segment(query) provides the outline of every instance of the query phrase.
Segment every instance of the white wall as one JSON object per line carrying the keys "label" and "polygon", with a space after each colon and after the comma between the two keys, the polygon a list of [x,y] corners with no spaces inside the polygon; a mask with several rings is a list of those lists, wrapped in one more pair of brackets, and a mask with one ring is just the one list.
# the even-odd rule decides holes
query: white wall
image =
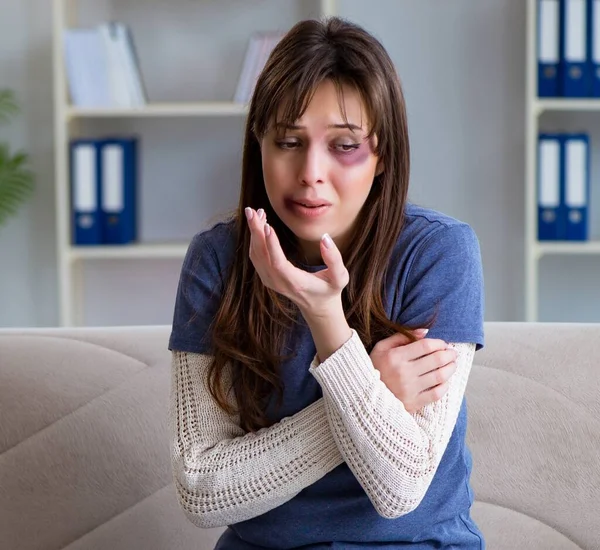
{"label": "white wall", "polygon": [[[421,204],[439,209],[471,223],[479,236],[482,246],[486,286],[486,320],[520,320],[523,316],[523,254],[524,92],[525,3],[512,0],[373,0],[337,0],[341,14],[363,25],[383,40],[398,68],[407,97],[413,156],[411,199]],[[53,325],[58,322],[56,291],[53,197],[51,34],[50,3],[37,0],[0,0],[0,85],[15,88],[24,104],[25,115],[7,131],[10,142],[30,150],[39,179],[37,195],[9,225],[0,229],[0,326]],[[140,12],[141,0],[120,0],[118,9],[107,13],[131,22],[151,100],[182,100],[218,98],[232,94],[250,30],[285,25],[299,17],[310,16],[316,3],[296,0],[145,1]],[[242,120],[234,119],[148,120],[122,126],[106,122],[82,127],[81,132],[101,132],[121,127],[141,131],[143,142],[142,239],[149,240],[165,238],[188,239],[216,207],[221,210],[236,203]],[[86,270],[88,309],[85,323],[170,323],[180,261],[90,263]],[[547,303],[542,310],[546,317],[561,317],[565,304]],[[565,285],[554,277],[542,285],[547,296],[560,291]],[[593,316],[589,301],[584,300],[574,317]],[[91,21],[94,3],[82,0]],[[117,299],[106,300],[108,292]]]}
{"label": "white wall", "polygon": [[24,108],[24,114],[8,127],[0,126],[0,139],[11,143],[14,148],[24,148],[30,153],[34,169],[38,178],[36,194],[19,215],[0,229],[0,326],[43,326],[57,324],[56,277],[54,227],[52,81],[51,58],[51,3],[37,0],[0,0],[0,87],[14,88]]}
{"label": "white wall", "polygon": [[[525,2],[509,0],[453,0],[441,2],[435,0],[372,2],[341,0],[343,14],[363,24],[383,42],[393,58],[405,90],[412,144],[412,166],[411,197],[415,202],[444,211],[471,224],[481,240],[486,288],[486,320],[520,320],[524,315],[523,299],[524,283],[523,255],[524,211],[522,204],[524,171],[525,47]],[[378,4],[386,8],[374,9]]]}

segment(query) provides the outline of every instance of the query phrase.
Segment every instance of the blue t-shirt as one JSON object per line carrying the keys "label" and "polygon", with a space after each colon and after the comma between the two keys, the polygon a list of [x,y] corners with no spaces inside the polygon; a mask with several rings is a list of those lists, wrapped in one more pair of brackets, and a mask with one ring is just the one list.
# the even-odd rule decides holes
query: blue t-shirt
{"label": "blue t-shirt", "polygon": [[[481,550],[485,547],[482,535],[470,516],[473,495],[470,487],[471,455],[465,443],[467,412],[464,399],[455,428],[429,489],[417,509],[396,519],[386,519],[379,515],[345,462],[284,504],[262,515],[228,527],[215,548],[229,550],[284,549],[301,548],[305,550],[337,549],[341,550],[379,548],[420,550],[443,549]],[[469,225],[433,210],[407,203],[404,226],[392,254],[387,272],[385,305],[387,316],[401,324],[416,327],[436,318],[427,336],[453,342],[475,343],[479,350],[484,344],[483,323],[484,297],[481,259],[478,239]],[[176,302],[169,349],[211,354],[209,327],[217,309],[228,269],[235,259],[233,223],[219,223],[208,231],[195,235],[184,261]],[[317,352],[306,324],[300,323],[295,330],[293,342],[296,356],[283,364],[281,370],[284,385],[283,404],[276,410],[274,400],[266,413],[274,422],[295,414],[322,397],[321,387],[307,369]]]}

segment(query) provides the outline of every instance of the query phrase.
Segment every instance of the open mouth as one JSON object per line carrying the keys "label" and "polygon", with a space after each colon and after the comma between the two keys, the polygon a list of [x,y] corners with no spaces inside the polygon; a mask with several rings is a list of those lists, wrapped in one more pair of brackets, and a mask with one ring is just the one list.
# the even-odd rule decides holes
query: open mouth
{"label": "open mouth", "polygon": [[319,204],[313,205],[300,202],[296,204],[298,204],[304,207],[309,208],[319,208],[323,206],[327,206],[324,204]]}
{"label": "open mouth", "polygon": [[317,217],[326,213],[332,205],[328,202],[314,201],[298,201],[289,199],[285,201],[286,208],[295,215],[304,219]]}

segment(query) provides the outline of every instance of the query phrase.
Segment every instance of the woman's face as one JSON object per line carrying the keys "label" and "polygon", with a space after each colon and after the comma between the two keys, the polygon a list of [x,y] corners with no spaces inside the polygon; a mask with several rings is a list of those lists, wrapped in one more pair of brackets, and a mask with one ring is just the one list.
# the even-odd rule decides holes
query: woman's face
{"label": "woman's face", "polygon": [[344,122],[335,85],[330,81],[325,81],[317,89],[308,107],[301,117],[293,126],[276,128],[272,126],[261,141],[262,162],[266,191],[272,207],[279,217],[296,236],[309,262],[314,263],[320,261],[319,241],[324,233],[329,233],[341,250],[345,250],[351,236],[355,221],[369,194],[378,165],[378,158],[373,152],[374,143],[364,138],[369,130],[369,123],[363,103],[358,92],[352,87],[344,86],[342,100],[348,124]]}

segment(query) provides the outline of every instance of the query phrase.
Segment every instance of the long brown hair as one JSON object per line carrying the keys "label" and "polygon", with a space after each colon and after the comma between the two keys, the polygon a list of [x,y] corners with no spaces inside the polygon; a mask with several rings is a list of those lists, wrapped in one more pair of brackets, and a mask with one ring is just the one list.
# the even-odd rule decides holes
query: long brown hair
{"label": "long brown hair", "polygon": [[[319,84],[330,79],[340,91],[342,85],[350,85],[359,91],[372,125],[368,136],[377,136],[376,152],[384,169],[375,177],[372,188],[355,224],[353,243],[345,252],[343,258],[350,275],[350,281],[342,296],[347,319],[370,352],[376,342],[398,331],[412,337],[407,328],[388,320],[384,308],[384,279],[390,256],[401,230],[408,186],[410,162],[408,131],[404,97],[393,63],[379,41],[357,25],[335,17],[324,21],[310,20],[297,23],[276,46],[259,78],[250,104],[245,133],[240,201],[234,219],[237,242],[236,258],[227,277],[221,302],[212,327],[214,358],[208,377],[210,393],[221,407],[230,414],[239,414],[241,425],[247,432],[271,425],[265,413],[266,402],[277,392],[281,398],[282,386],[278,369],[287,340],[299,314],[293,303],[263,285],[249,258],[250,234],[244,215],[244,207],[263,208],[289,259],[297,254],[295,236],[278,217],[270,205],[263,180],[260,141],[274,121],[292,124],[302,116]],[[231,386],[225,388],[227,363],[231,368]],[[227,398],[230,390],[234,391],[236,406]]]}

